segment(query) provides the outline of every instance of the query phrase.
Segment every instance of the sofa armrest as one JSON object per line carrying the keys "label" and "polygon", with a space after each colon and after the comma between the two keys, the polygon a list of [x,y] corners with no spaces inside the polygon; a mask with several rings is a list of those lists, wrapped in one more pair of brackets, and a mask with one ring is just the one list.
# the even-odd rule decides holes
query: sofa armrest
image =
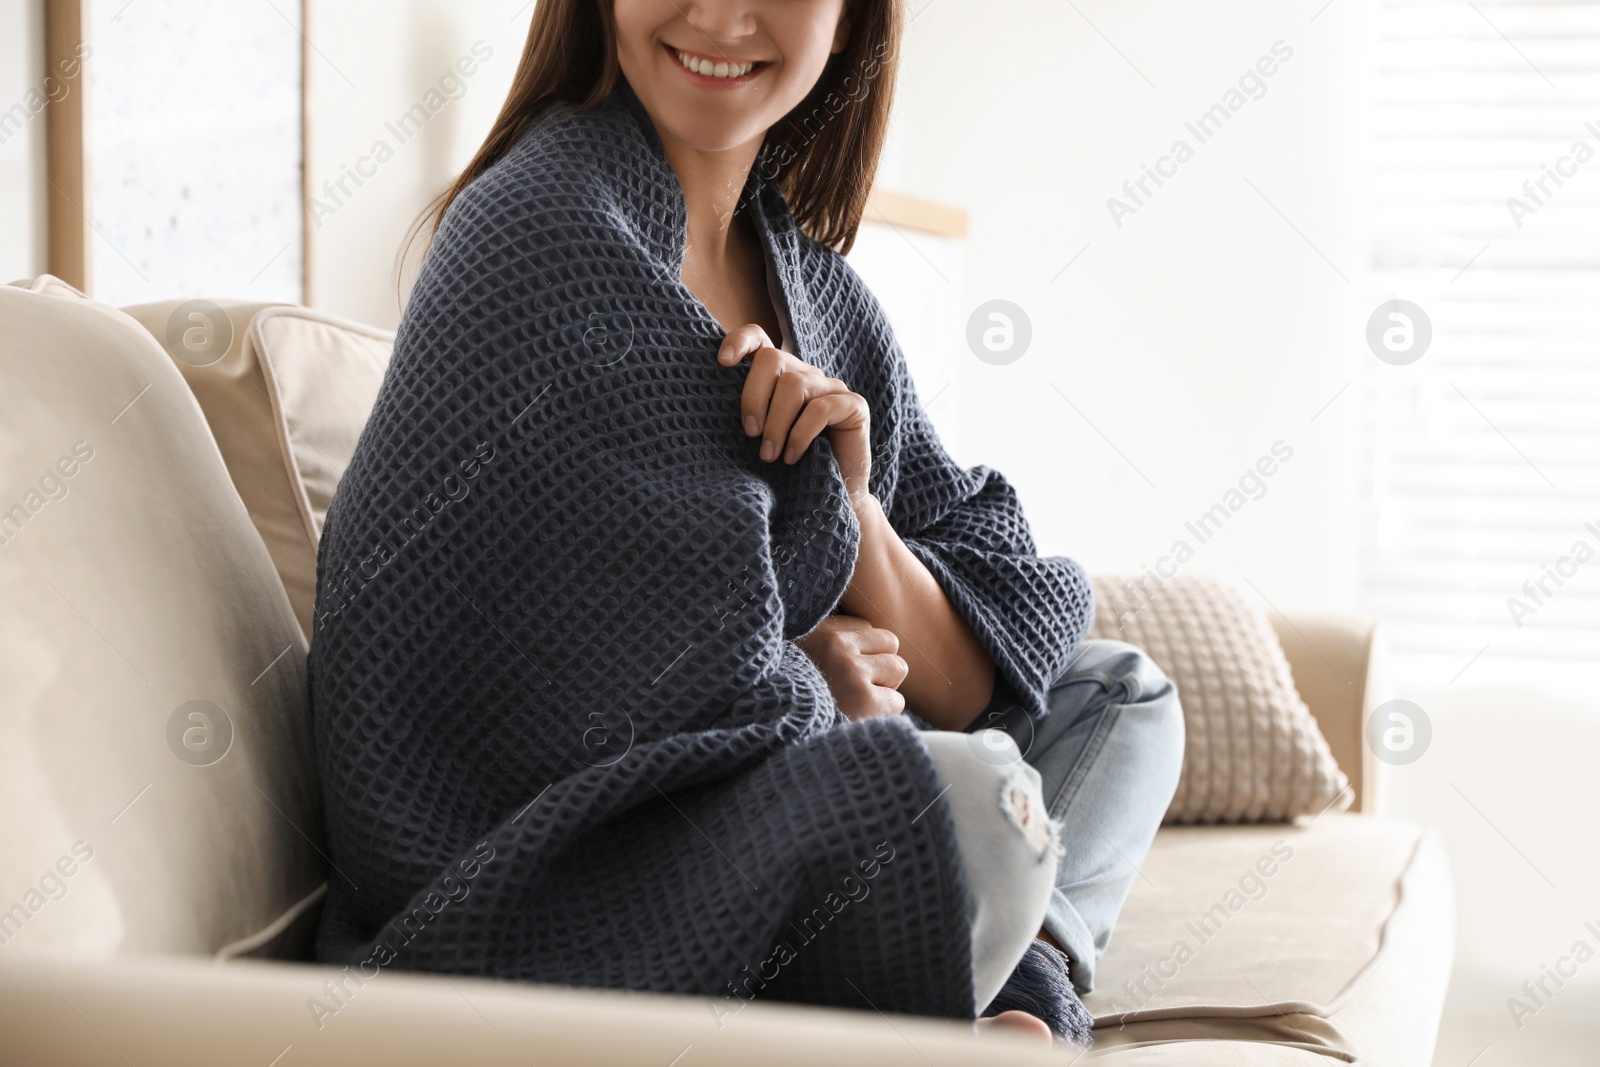
{"label": "sofa armrest", "polygon": [[254,961],[219,964],[179,956],[84,960],[62,956],[0,956],[0,1034],[4,1034],[5,1063],[19,1067],[126,1067],[127,1063],[203,1067],[287,1067],[470,1063],[478,1067],[593,1065],[611,1067],[796,1067],[818,1063],[892,1067],[961,1067],[979,1061],[1012,1067],[1043,1067],[1061,1062],[1060,1054],[1004,1033],[976,1036],[969,1025],[900,1016],[757,1002],[575,989],[468,978],[376,971],[365,981],[332,966]]}
{"label": "sofa armrest", "polygon": [[1349,778],[1355,797],[1352,809],[1367,814],[1382,815],[1384,807],[1385,764],[1375,758],[1364,738],[1365,724],[1373,709],[1387,697],[1381,635],[1378,624],[1370,619],[1330,614],[1272,612],[1272,620],[1291,667],[1295,685],[1318,722],[1337,762]]}

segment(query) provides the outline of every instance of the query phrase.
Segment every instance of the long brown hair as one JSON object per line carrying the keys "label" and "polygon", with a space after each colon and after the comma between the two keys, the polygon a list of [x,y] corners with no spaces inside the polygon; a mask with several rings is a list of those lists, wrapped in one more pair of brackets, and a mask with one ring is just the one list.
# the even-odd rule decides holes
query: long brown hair
{"label": "long brown hair", "polygon": [[[850,37],[843,51],[832,56],[808,97],[769,130],[756,163],[765,178],[776,181],[802,231],[843,254],[852,248],[886,135],[898,66],[904,0],[846,0],[845,13],[850,19]],[[598,105],[612,92],[620,73],[611,0],[538,0],[527,40],[509,95],[482,146],[453,183],[431,202],[409,229],[401,254],[425,227],[430,241],[451,202],[471,183],[504,155],[551,101],[566,101],[582,111]]]}

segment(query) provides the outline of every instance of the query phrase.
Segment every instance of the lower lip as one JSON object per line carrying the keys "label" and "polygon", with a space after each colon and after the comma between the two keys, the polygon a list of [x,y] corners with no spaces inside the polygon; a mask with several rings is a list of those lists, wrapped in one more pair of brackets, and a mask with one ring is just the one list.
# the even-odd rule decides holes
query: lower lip
{"label": "lower lip", "polygon": [[703,88],[715,90],[723,90],[736,89],[749,83],[758,77],[769,67],[771,63],[759,63],[744,75],[736,78],[707,76],[688,69],[677,59],[676,50],[663,43],[662,48],[669,63],[694,84]]}

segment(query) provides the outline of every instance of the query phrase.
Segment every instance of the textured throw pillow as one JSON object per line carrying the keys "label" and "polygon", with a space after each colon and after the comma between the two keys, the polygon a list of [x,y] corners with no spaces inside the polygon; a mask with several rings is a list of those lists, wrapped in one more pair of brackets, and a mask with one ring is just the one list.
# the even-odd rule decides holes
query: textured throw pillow
{"label": "textured throw pillow", "polygon": [[274,562],[305,636],[310,637],[315,591],[316,551],[328,505],[372,408],[391,354],[394,334],[297,306],[189,299],[125,308],[160,341],[184,376],[206,416],[235,485]]}
{"label": "textured throw pillow", "polygon": [[1168,580],[1152,596],[1131,592],[1125,576],[1101,575],[1091,579],[1098,609],[1089,637],[1126,641],[1144,650],[1176,684],[1185,713],[1187,744],[1180,782],[1164,821],[1170,823],[1276,822],[1348,807],[1354,796],[1312,714],[1296,690],[1288,662],[1268,617],[1232,586],[1206,578],[1181,576]]}

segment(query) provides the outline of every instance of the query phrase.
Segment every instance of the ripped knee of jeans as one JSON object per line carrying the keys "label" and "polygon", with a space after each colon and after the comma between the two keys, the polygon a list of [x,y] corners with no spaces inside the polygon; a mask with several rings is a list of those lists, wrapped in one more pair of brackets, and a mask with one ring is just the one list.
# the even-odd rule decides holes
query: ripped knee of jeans
{"label": "ripped knee of jeans", "polygon": [[1007,775],[1001,780],[999,790],[999,808],[1009,823],[1018,830],[1035,859],[1042,863],[1047,857],[1059,858],[1063,852],[1061,841],[1062,824],[1051,817],[1037,790],[1033,788],[1019,775]]}

